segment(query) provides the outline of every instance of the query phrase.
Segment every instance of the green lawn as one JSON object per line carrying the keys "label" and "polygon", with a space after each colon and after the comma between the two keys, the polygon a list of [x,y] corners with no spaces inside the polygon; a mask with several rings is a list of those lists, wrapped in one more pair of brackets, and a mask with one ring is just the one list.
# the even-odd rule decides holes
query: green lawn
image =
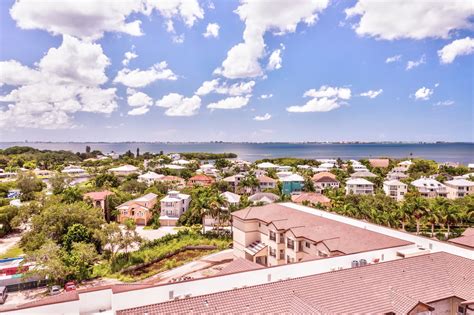
{"label": "green lawn", "polygon": [[0,254],[0,259],[11,258],[18,257],[18,256],[23,254],[23,250],[17,245],[15,245],[2,254]]}

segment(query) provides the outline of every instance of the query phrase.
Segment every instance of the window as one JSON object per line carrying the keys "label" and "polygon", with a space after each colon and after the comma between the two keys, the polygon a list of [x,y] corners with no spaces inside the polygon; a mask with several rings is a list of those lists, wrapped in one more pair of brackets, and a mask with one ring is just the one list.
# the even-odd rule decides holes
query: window
{"label": "window", "polygon": [[306,248],[310,248],[310,243],[309,242],[305,242],[305,246]]}
{"label": "window", "polygon": [[275,257],[276,257],[276,249],[275,249],[271,247],[269,248],[270,250],[270,256]]}
{"label": "window", "polygon": [[280,243],[283,244],[285,243],[285,238],[283,233],[280,233]]}
{"label": "window", "polygon": [[270,231],[269,233],[269,237],[271,241],[276,241],[276,233],[274,231]]}
{"label": "window", "polygon": [[298,251],[303,251],[303,241],[298,241]]}
{"label": "window", "polygon": [[284,254],[284,250],[280,250],[280,252],[279,259],[282,260],[283,260],[285,255]]}
{"label": "window", "polygon": [[293,249],[294,251],[294,240],[288,238],[287,241],[287,248]]}

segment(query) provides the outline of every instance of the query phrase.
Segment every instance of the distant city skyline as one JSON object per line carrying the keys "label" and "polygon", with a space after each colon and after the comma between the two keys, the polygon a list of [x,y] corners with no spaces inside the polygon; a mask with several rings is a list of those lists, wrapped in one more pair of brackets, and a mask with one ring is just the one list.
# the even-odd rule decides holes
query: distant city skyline
{"label": "distant city skyline", "polygon": [[473,83],[474,24],[472,3],[463,0],[414,2],[409,0],[394,0],[384,3],[371,0],[254,1],[171,0],[167,1],[127,0],[122,1],[62,0],[60,5],[54,0],[44,1],[41,6],[30,0],[16,1],[0,1],[0,141],[147,141],[175,141],[282,142],[392,141],[415,142],[425,141],[474,142]]}

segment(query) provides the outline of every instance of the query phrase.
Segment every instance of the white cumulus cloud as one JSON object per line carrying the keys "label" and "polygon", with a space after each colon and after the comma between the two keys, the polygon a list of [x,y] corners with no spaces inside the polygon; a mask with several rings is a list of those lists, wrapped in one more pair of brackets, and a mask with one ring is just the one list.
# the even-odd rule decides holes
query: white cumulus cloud
{"label": "white cumulus cloud", "polygon": [[458,29],[472,29],[473,24],[470,20],[474,12],[472,2],[464,0],[433,1],[394,0],[388,1],[358,0],[354,6],[345,10],[347,18],[359,17],[354,27],[355,31],[359,35],[374,37],[378,39],[393,40],[406,38],[410,39],[439,38],[448,38],[452,32]]}
{"label": "white cumulus cloud", "polygon": [[474,53],[474,38],[466,37],[466,38],[455,40],[449,44],[445,46],[440,50],[438,50],[438,55],[442,64],[447,64],[451,63],[459,56],[468,55]]}
{"label": "white cumulus cloud", "polygon": [[412,60],[408,61],[406,66],[406,70],[410,70],[421,65],[426,63],[426,60],[425,55],[423,55],[417,60]]}
{"label": "white cumulus cloud", "polygon": [[262,116],[258,116],[258,115],[253,118],[254,120],[259,121],[265,121],[271,119],[272,115],[271,117],[271,114],[267,113]]}
{"label": "white cumulus cloud", "polygon": [[130,110],[127,114],[131,116],[137,116],[146,114],[149,110],[149,107],[147,106],[143,106],[139,107],[136,107]]}
{"label": "white cumulus cloud", "polygon": [[366,92],[361,93],[360,96],[362,96],[367,97],[372,99],[375,98],[383,92],[383,90],[381,89],[377,90],[370,90]]}
{"label": "white cumulus cloud", "polygon": [[319,90],[313,89],[306,91],[303,96],[306,97],[311,97],[311,99],[303,105],[299,106],[291,106],[287,108],[287,111],[292,112],[327,112],[336,109],[345,104],[345,101],[351,99],[351,90],[348,88],[343,88],[326,86],[322,86]]}
{"label": "white cumulus cloud", "polygon": [[314,24],[317,18],[317,14],[325,9],[328,6],[329,0],[282,0],[273,2],[257,0],[245,0],[241,4],[235,11],[245,23],[245,29],[243,33],[243,42],[234,46],[228,51],[226,59],[222,63],[221,67],[217,68],[214,73],[233,79],[238,78],[244,78],[261,76],[263,73],[259,61],[265,54],[264,34],[268,31],[272,31],[280,35],[287,33],[295,32],[298,24],[302,21],[308,25]]}
{"label": "white cumulus cloud", "polygon": [[171,93],[156,101],[155,105],[161,107],[167,108],[164,115],[171,116],[191,116],[196,115],[201,105],[201,100],[199,96],[195,95],[189,98],[184,97],[184,96],[177,93]]}
{"label": "white cumulus cloud", "polygon": [[219,34],[220,26],[216,23],[209,23],[207,26],[206,31],[207,32],[203,33],[203,36],[207,38],[212,37],[217,38]]}
{"label": "white cumulus cloud", "polygon": [[402,56],[403,55],[393,55],[395,56],[388,57],[385,61],[385,63],[392,63],[400,61],[400,60]]}
{"label": "white cumulus cloud", "polygon": [[42,29],[54,34],[71,35],[83,39],[96,40],[102,37],[105,32],[117,32],[137,36],[143,35],[141,28],[141,20],[135,14],[142,14],[148,17],[155,11],[167,20],[180,19],[189,27],[193,26],[196,20],[204,18],[204,12],[197,0],[168,0],[164,1],[148,0],[122,0],[118,1],[76,0],[52,0],[42,1],[40,6],[36,0],[24,0],[15,2],[10,11],[11,16],[21,29]]}
{"label": "white cumulus cloud", "polygon": [[221,83],[221,79],[215,79],[210,81],[206,81],[200,86],[196,92],[196,94],[201,96],[213,93],[236,96],[252,93],[253,88],[255,85],[255,81],[242,82],[229,85],[225,82]]}
{"label": "white cumulus cloud", "polygon": [[273,70],[280,69],[282,66],[281,49],[277,49],[273,51],[269,58],[268,64],[267,67],[268,70]]}
{"label": "white cumulus cloud", "polygon": [[145,70],[136,69],[132,70],[125,68],[119,71],[113,82],[116,83],[120,83],[126,86],[135,88],[142,87],[146,86],[158,80],[177,80],[177,76],[168,67],[167,63],[163,61],[150,67],[149,69]]}
{"label": "white cumulus cloud", "polygon": [[129,62],[133,59],[137,58],[138,56],[135,52],[131,51],[127,51],[129,52],[125,52],[124,57],[123,61],[122,59],[122,63],[124,66],[128,66]]}
{"label": "white cumulus cloud", "polygon": [[104,70],[110,63],[109,59],[103,54],[102,47],[98,44],[82,41],[73,37],[65,35],[62,43],[59,47],[50,49],[40,61],[35,64],[35,68],[27,67],[14,60],[2,62],[2,70],[1,83],[16,87],[7,94],[0,96],[0,102],[7,104],[2,108],[0,105],[0,126],[52,129],[73,127],[73,114],[79,112],[88,112],[109,114],[117,108],[115,87],[105,89],[100,86],[108,80]]}
{"label": "white cumulus cloud", "polygon": [[273,94],[263,94],[259,96],[261,97],[259,98],[264,99],[268,99],[273,97]]}
{"label": "white cumulus cloud", "polygon": [[229,97],[207,105],[207,108],[212,109],[238,109],[243,107],[247,105],[249,101],[250,97],[249,95],[245,96],[239,96]]}
{"label": "white cumulus cloud", "polygon": [[451,106],[455,104],[455,102],[451,100],[447,100],[443,101],[439,101],[433,104],[433,106]]}
{"label": "white cumulus cloud", "polygon": [[134,91],[132,90],[130,95],[127,97],[127,101],[128,105],[134,107],[151,106],[153,103],[153,101],[151,97],[149,97],[146,93]]}
{"label": "white cumulus cloud", "polygon": [[434,91],[435,90],[431,89],[425,87],[423,87],[419,89],[415,92],[415,99],[420,100],[429,100],[429,99],[434,92]]}

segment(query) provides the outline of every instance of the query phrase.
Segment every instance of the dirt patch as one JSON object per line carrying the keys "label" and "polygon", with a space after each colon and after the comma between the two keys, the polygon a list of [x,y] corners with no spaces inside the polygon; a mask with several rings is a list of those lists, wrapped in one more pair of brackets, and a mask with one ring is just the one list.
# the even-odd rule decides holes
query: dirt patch
{"label": "dirt patch", "polygon": [[164,259],[160,261],[146,266],[142,268],[129,271],[123,273],[125,274],[134,277],[142,278],[143,276],[147,276],[165,271],[174,268],[190,261],[192,261],[199,257],[205,256],[211,254],[215,250],[187,250],[178,253],[168,258]]}

